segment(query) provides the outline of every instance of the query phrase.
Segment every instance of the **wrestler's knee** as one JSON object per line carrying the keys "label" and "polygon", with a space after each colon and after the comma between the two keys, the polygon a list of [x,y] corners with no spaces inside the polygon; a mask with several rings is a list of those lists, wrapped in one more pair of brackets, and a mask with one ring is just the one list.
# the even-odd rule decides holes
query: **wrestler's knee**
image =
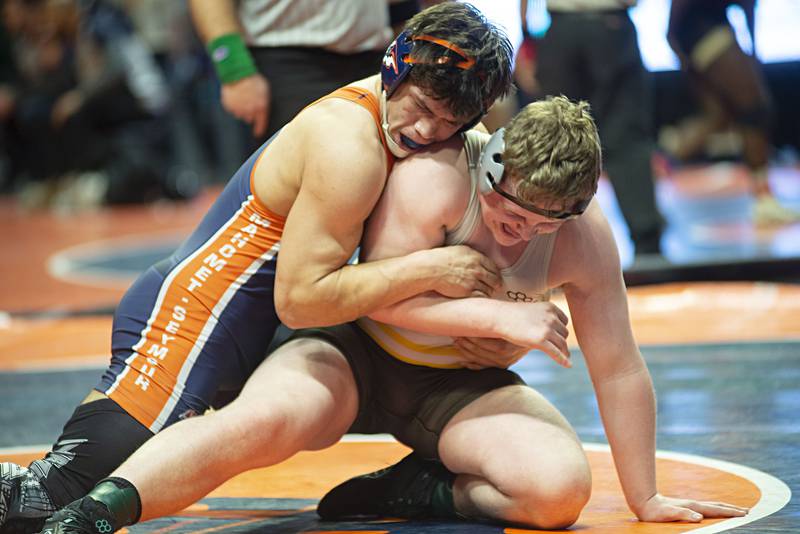
{"label": "wrestler's knee", "polygon": [[542,472],[518,473],[516,481],[508,494],[513,499],[515,520],[541,529],[555,529],[566,528],[575,522],[588,501],[591,493],[591,475],[588,467],[580,463],[562,466],[551,474],[543,474]]}

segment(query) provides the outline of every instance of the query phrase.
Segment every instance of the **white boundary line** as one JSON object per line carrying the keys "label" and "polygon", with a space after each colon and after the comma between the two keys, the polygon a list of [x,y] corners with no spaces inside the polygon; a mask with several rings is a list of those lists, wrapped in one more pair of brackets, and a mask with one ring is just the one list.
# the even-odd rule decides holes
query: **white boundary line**
{"label": "white boundary line", "polygon": [[[725,531],[748,524],[773,514],[783,508],[791,499],[791,490],[783,481],[771,475],[746,466],[702,456],[670,451],[658,450],[656,454],[657,459],[674,460],[709,467],[739,476],[755,484],[761,492],[761,497],[746,516],[728,519],[708,526],[685,530],[694,534],[711,534]],[[342,438],[341,442],[396,442],[394,438],[387,434],[368,435],[348,434]],[[0,454],[24,454],[50,450],[50,445],[30,445],[17,447],[0,448]],[[588,451],[611,453],[608,444],[584,443],[583,448]]]}
{"label": "white boundary line", "polygon": [[74,269],[75,258],[104,254],[110,254],[116,251],[125,251],[134,248],[154,247],[154,245],[170,243],[176,247],[186,237],[185,233],[170,230],[143,234],[134,234],[118,237],[103,238],[74,245],[55,252],[46,260],[46,271],[54,278],[66,282],[95,287],[115,289],[128,287],[136,275],[124,274],[112,269],[94,268],[79,272]]}
{"label": "white boundary line", "polygon": [[[739,476],[756,485],[761,493],[760,499],[750,510],[746,516],[727,519],[708,526],[699,527],[692,529],[689,524],[686,531],[695,534],[709,534],[723,532],[755,521],[773,514],[783,508],[789,501],[791,497],[791,490],[784,482],[777,478],[764,472],[742,465],[702,456],[670,451],[656,450],[656,457],[660,459],[681,461],[687,463],[709,467]],[[396,441],[393,437],[387,434],[370,435],[350,434],[345,436],[341,441],[346,442],[391,442]],[[588,451],[610,453],[610,445],[597,443],[583,443],[584,449]]]}
{"label": "white boundary line", "polygon": [[[657,450],[656,454],[657,458],[684,462],[709,467],[739,476],[755,484],[761,493],[761,497],[746,516],[727,519],[711,525],[689,530],[694,534],[709,534],[726,531],[758,520],[773,514],[782,509],[790,500],[792,493],[790,488],[781,480],[767,473],[742,465],[707,457],[677,452]],[[609,446],[604,444],[584,444],[584,449],[610,452]]]}
{"label": "white boundary line", "polygon": [[45,452],[50,450],[52,444],[41,444],[39,445],[32,445],[12,447],[0,447],[0,455],[24,454],[28,454]]}

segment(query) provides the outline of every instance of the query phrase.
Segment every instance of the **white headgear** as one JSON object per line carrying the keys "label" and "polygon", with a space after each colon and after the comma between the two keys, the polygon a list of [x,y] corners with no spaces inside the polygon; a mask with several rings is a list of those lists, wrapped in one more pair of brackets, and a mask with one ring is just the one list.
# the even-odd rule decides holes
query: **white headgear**
{"label": "white headgear", "polygon": [[504,128],[500,128],[491,135],[481,154],[479,169],[478,180],[479,188],[481,193],[488,193],[493,190],[492,183],[499,185],[502,181],[504,173],[504,165],[502,159],[505,146],[504,139]]}

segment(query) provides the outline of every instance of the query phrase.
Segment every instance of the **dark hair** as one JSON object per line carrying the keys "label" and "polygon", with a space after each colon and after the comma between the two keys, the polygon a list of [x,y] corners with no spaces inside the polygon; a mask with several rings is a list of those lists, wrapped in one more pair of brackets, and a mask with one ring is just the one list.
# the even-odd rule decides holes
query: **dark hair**
{"label": "dark hair", "polygon": [[[487,111],[496,99],[507,94],[510,88],[512,79],[512,46],[504,31],[487,20],[481,12],[470,4],[448,1],[433,6],[420,12],[407,22],[406,30],[411,37],[425,35],[443,39],[463,50],[476,63],[468,69],[462,69],[453,65],[463,59],[459,54],[432,42],[416,40],[411,56],[416,62],[409,75],[409,80],[423,90],[430,97],[448,102],[450,111],[457,117],[467,120]],[[449,63],[436,63],[436,59],[444,56],[453,56]]]}

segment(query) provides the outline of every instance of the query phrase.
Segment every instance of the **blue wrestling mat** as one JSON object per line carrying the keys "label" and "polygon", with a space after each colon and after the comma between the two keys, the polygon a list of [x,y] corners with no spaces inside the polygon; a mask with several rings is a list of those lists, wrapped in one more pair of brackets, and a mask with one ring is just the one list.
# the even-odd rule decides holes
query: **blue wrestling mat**
{"label": "blue wrestling mat", "polygon": [[199,501],[197,506],[209,509],[193,511],[184,515],[158,519],[128,528],[131,533],[169,532],[174,534],[205,532],[281,534],[303,534],[361,532],[396,534],[426,533],[451,534],[468,532],[472,534],[501,534],[505,529],[500,526],[458,522],[450,522],[387,520],[371,522],[321,522],[314,510],[317,501],[305,499],[212,498]]}

